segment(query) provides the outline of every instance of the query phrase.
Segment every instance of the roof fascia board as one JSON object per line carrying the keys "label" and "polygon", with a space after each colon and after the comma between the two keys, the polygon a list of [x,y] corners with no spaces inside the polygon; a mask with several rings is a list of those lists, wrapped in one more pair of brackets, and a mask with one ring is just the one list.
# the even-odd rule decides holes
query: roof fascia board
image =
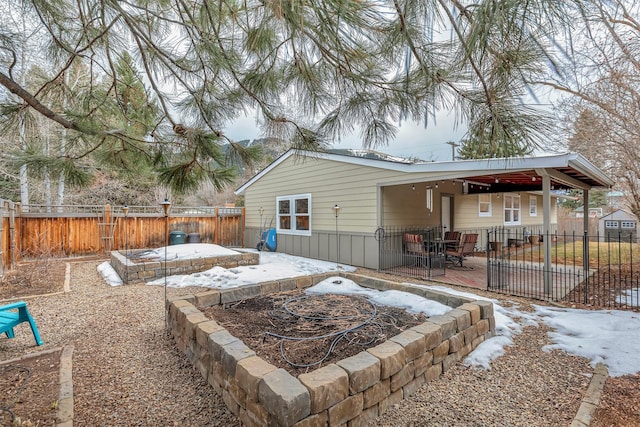
{"label": "roof fascia board", "polygon": [[283,162],[294,154],[294,150],[289,150],[275,160],[243,185],[234,191],[234,195],[238,195],[242,193],[251,185],[258,180],[267,173]]}
{"label": "roof fascia board", "polygon": [[585,175],[591,177],[597,181],[601,184],[606,187],[611,187],[616,183],[592,164],[585,158],[577,153],[575,158],[570,160],[569,165],[571,167]]}

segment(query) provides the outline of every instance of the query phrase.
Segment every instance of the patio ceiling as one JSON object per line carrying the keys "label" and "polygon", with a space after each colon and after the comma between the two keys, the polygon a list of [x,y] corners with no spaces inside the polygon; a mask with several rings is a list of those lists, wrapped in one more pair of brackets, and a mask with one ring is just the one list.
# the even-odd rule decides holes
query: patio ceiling
{"label": "patio ceiling", "polygon": [[[542,178],[534,168],[533,170],[499,173],[494,173],[490,175],[475,175],[464,178],[471,183],[468,188],[468,193],[478,193],[487,192],[494,193],[499,192],[522,191],[542,191]],[[593,187],[599,187],[603,184],[599,182],[579,171],[570,167],[556,167],[551,170],[551,187],[556,190],[578,188],[582,186]],[[475,185],[472,183],[485,184],[483,185]],[[556,171],[555,175],[552,171]],[[580,182],[581,186],[577,185]]]}

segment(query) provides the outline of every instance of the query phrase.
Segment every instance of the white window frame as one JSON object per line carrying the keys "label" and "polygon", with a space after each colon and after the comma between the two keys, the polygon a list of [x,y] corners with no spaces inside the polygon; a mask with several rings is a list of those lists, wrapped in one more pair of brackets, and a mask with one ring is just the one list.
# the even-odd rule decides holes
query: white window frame
{"label": "white window frame", "polygon": [[620,222],[620,228],[625,229],[635,229],[636,227],[636,225],[635,221],[631,221],[627,220],[627,221],[624,220]]}
{"label": "white window frame", "polygon": [[[478,193],[478,217],[492,217],[492,195],[485,193]],[[488,209],[485,211],[481,210],[484,204]],[[483,200],[484,197],[488,198],[488,200]]]}
{"label": "white window frame", "polygon": [[[296,235],[311,236],[312,232],[312,220],[311,216],[312,210],[312,197],[310,193],[301,194],[282,196],[276,197],[276,230],[278,234],[285,234]],[[297,214],[295,211],[295,200],[307,199],[308,212]],[[300,230],[296,229],[297,222],[296,219],[297,216],[308,216],[308,221],[309,223],[308,230]],[[291,217],[290,221],[291,229],[286,229],[280,228],[281,220],[280,222],[281,216],[289,216]],[[280,201],[289,201],[290,212],[286,215],[280,213]]]}
{"label": "white window frame", "polygon": [[604,224],[606,229],[618,229],[619,227],[619,222],[616,220],[605,220],[605,224]]}
{"label": "white window frame", "polygon": [[529,216],[532,217],[537,217],[537,196],[529,196]]}
{"label": "white window frame", "polygon": [[[505,194],[503,198],[503,215],[504,225],[521,225],[521,199],[520,195],[510,194]],[[516,199],[518,202],[518,207],[514,209],[514,202]],[[514,220],[514,213],[517,212],[517,220]],[[509,208],[507,205],[507,201],[511,201]]]}

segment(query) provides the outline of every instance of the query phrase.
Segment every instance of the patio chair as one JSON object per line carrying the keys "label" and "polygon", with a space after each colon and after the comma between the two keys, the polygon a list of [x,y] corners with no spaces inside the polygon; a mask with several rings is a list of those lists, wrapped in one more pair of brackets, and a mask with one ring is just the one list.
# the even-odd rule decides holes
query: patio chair
{"label": "patio chair", "polygon": [[403,242],[406,253],[416,258],[414,265],[425,266],[427,265],[427,258],[429,254],[425,247],[423,237],[419,234],[415,234],[405,233],[403,237]]}
{"label": "patio chair", "polygon": [[445,244],[445,251],[448,250],[456,250],[460,243],[461,232],[457,231],[446,231],[443,236],[443,240],[448,241],[450,240],[455,242]]}
{"label": "patio chair", "polygon": [[445,255],[447,259],[452,261],[456,265],[463,267],[463,261],[465,256],[473,255],[477,241],[478,237],[478,233],[470,233],[463,235],[461,242],[456,249],[445,250]]}
{"label": "patio chair", "polygon": [[[9,338],[14,338],[14,327],[23,322],[28,322],[37,345],[39,346],[43,344],[43,342],[40,337],[35,321],[29,312],[25,301],[17,302],[0,306],[0,334],[4,333]],[[12,310],[18,310],[16,312]]]}

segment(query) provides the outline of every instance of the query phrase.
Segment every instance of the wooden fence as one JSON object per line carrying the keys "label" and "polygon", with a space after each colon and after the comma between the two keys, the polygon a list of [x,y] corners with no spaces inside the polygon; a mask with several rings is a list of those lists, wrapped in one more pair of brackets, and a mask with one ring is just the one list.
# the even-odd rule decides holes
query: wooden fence
{"label": "wooden fence", "polygon": [[129,207],[128,211],[121,206],[57,206],[51,207],[31,205],[22,207],[17,203],[2,201],[0,208],[2,219],[0,226],[0,255],[1,259],[0,274],[14,267],[19,260],[43,257],[61,257],[104,254],[112,250],[128,250],[163,246],[178,231],[182,231],[192,239],[204,243],[213,243],[225,246],[244,247],[244,208],[200,207],[173,206],[166,218],[161,207],[139,206]]}

